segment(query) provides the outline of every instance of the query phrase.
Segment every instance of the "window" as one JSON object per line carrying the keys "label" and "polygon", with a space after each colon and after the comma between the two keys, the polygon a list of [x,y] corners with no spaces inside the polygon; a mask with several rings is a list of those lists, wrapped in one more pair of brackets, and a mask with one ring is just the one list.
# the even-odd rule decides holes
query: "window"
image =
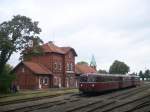
{"label": "window", "polygon": [[87,80],[89,82],[95,82],[96,78],[93,76],[89,76]]}
{"label": "window", "polygon": [[43,79],[43,83],[44,85],[48,85],[48,77],[44,77]]}
{"label": "window", "polygon": [[57,70],[57,63],[55,61],[54,66],[54,70]]}
{"label": "window", "polygon": [[62,69],[62,64],[60,63],[59,62],[58,67],[59,71],[63,70]]}
{"label": "window", "polygon": [[87,77],[85,76],[80,76],[80,82],[87,82]]}
{"label": "window", "polygon": [[71,64],[67,63],[67,71],[70,71],[70,65]]}
{"label": "window", "polygon": [[73,71],[73,64],[71,63],[67,63],[67,71]]}
{"label": "window", "polygon": [[73,71],[73,64],[71,62],[70,67],[70,71]]}

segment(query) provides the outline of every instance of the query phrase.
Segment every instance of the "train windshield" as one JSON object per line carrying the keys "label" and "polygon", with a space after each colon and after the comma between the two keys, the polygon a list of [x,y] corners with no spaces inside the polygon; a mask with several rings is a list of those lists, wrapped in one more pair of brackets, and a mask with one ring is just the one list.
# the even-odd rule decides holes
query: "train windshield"
{"label": "train windshield", "polygon": [[80,76],[80,82],[87,82],[87,76]]}
{"label": "train windshield", "polygon": [[95,82],[96,81],[96,77],[91,75],[92,76],[89,75],[87,76],[80,76],[80,82]]}
{"label": "train windshield", "polygon": [[86,81],[91,82],[95,82],[96,80],[94,79],[97,79],[93,76],[88,76],[88,80]]}

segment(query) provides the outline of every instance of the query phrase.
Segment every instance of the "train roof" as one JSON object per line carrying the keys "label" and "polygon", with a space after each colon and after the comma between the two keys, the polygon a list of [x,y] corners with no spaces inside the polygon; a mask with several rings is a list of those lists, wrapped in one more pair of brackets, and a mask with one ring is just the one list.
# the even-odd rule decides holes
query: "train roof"
{"label": "train roof", "polygon": [[139,76],[135,76],[131,75],[133,76],[129,75],[119,74],[102,74],[90,73],[86,73],[88,74],[83,74],[80,76],[107,76],[120,77],[137,77]]}

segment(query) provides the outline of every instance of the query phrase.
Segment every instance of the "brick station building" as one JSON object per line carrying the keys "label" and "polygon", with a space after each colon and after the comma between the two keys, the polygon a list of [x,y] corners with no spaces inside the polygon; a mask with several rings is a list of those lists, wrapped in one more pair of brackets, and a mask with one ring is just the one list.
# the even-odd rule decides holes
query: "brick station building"
{"label": "brick station building", "polygon": [[75,58],[77,55],[76,51],[73,48],[69,47],[60,47],[56,46],[53,42],[48,42],[48,43],[41,45],[42,51],[45,52],[41,55],[38,55],[30,57],[30,59],[26,60],[24,60],[17,65],[14,69],[13,71],[15,72],[16,76],[16,80],[14,83],[21,89],[38,89],[56,87],[77,87],[78,83],[75,71]]}

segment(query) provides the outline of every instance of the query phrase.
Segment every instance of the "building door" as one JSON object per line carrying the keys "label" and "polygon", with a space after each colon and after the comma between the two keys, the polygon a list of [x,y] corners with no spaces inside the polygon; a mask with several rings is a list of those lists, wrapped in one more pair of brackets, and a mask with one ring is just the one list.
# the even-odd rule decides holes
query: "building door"
{"label": "building door", "polygon": [[61,78],[59,76],[59,88],[61,88]]}
{"label": "building door", "polygon": [[42,77],[39,76],[39,89],[43,88],[42,87]]}
{"label": "building door", "polygon": [[66,85],[68,89],[69,87],[69,80],[70,79],[66,78]]}

